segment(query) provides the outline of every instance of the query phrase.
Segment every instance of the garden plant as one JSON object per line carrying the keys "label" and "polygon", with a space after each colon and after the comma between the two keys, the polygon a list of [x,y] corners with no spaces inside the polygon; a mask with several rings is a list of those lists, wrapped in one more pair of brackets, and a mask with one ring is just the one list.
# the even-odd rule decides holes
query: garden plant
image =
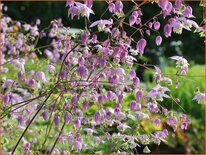
{"label": "garden plant", "polygon": [[[42,22],[38,19],[32,24],[21,21],[14,20],[6,14],[7,6],[1,4],[2,9],[0,42],[1,54],[1,105],[2,149],[1,153],[18,154],[37,154],[104,153],[151,153],[150,145],[167,144],[168,137],[179,130],[184,131],[190,128],[192,121],[181,105],[181,99],[175,95],[181,85],[181,77],[188,78],[199,75],[187,76],[188,70],[191,66],[183,55],[175,55],[167,59],[176,66],[175,73],[167,73],[155,64],[144,62],[144,56],[148,44],[154,44],[160,47],[163,42],[175,34],[181,35],[184,30],[205,37],[205,23],[196,20],[192,7],[182,0],[171,1],[167,0],[129,1],[133,7],[128,11],[123,10],[126,2],[120,0],[114,1],[110,0],[98,2],[107,4],[107,8],[95,22],[90,19],[95,15],[93,8],[94,3],[89,0],[79,2],[71,0],[64,3],[68,9],[68,19],[83,20],[85,28],[74,32],[73,28],[64,26],[61,19],[53,19],[46,28],[38,29]],[[140,67],[152,73],[154,86],[148,87],[142,83],[137,72]],[[194,94],[189,100],[194,100],[198,103],[204,103],[205,93],[199,90],[193,90]],[[146,19],[142,7],[150,9],[156,5],[159,9],[151,18]],[[39,42],[44,39],[51,43],[39,46]],[[176,106],[181,112],[174,111],[170,105]],[[152,42],[147,39],[152,36],[156,39]],[[146,130],[145,126],[151,126],[151,130]],[[126,32],[129,28],[133,33]],[[106,13],[111,16],[105,18]],[[174,85],[175,89],[171,89]]]}

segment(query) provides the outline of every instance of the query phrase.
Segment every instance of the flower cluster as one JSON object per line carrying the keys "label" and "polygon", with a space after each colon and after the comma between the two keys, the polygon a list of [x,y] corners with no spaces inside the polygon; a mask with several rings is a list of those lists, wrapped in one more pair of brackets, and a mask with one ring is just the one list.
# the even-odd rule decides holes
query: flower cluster
{"label": "flower cluster", "polygon": [[[144,36],[157,31],[163,28],[165,35],[158,34],[155,39],[157,46],[160,46],[164,37],[171,37],[172,31],[179,34],[182,33],[182,29],[191,30],[193,26],[200,32],[204,32],[204,27],[199,26],[193,21],[192,8],[182,3],[181,0],[177,0],[174,4],[166,0],[160,0],[154,4],[160,7],[161,13],[145,23],[141,20],[144,16],[141,10],[141,6],[149,2],[143,2],[139,4],[128,13],[124,15],[124,3],[119,0],[114,2],[109,1],[108,6],[108,11],[112,17],[108,19],[100,19],[88,25],[86,29],[74,34],[69,27],[65,27],[60,19],[52,21],[50,27],[46,30],[39,31],[38,26],[41,20],[37,20],[34,25],[26,24],[13,20],[5,15],[1,19],[3,33],[1,37],[3,56],[3,68],[4,75],[2,87],[4,88],[3,101],[3,113],[1,114],[3,130],[4,134],[9,137],[8,132],[12,134],[12,138],[18,140],[17,144],[13,144],[7,151],[4,147],[4,152],[10,152],[14,153],[22,145],[24,154],[33,153],[62,153],[60,154],[83,152],[81,153],[112,153],[119,152],[123,145],[125,146],[123,151],[128,151],[144,145],[144,152],[150,152],[147,146],[152,143],[160,144],[161,141],[165,142],[171,129],[175,131],[179,129],[186,130],[191,122],[185,114],[179,115],[162,106],[161,103],[165,98],[174,102],[169,89],[167,86],[172,83],[170,79],[162,74],[159,68],[155,66],[156,78],[157,85],[150,89],[141,85],[141,81],[134,69],[135,65],[143,66],[148,69],[148,67],[138,63],[135,56],[141,57],[145,52],[148,42]],[[76,2],[71,0],[67,2],[68,11],[68,15],[71,19],[76,18],[85,17],[86,21],[90,18],[90,15],[94,13],[92,9],[92,1]],[[177,61],[177,67],[180,69],[178,74],[187,73],[189,64],[186,59],[180,56],[175,56],[170,58]],[[139,33],[142,37],[135,41],[121,26],[129,17],[128,25],[135,29],[134,34]],[[158,130],[148,133],[142,130],[142,123],[146,121],[151,122],[158,127]],[[38,40],[44,37],[48,37],[51,41],[49,45],[38,48]],[[7,63],[12,64],[15,71],[17,71],[13,78],[6,77],[6,73],[12,68],[4,66]],[[42,53],[47,60],[46,65],[39,66],[40,59],[37,53]],[[168,19],[166,25],[161,25],[158,19],[161,14],[163,18]],[[44,124],[42,129],[37,128],[33,125],[35,121]],[[108,152],[102,151],[100,145],[112,147]],[[10,118],[18,122],[15,129],[8,120]],[[36,69],[29,70],[26,65],[31,65],[36,67]],[[202,95],[200,94],[193,99],[199,100],[202,99]],[[133,99],[128,103],[127,97],[131,95]],[[160,115],[166,118],[166,122],[162,122]],[[106,33],[107,38],[101,37],[101,33]],[[38,140],[41,146],[33,146]],[[27,134],[33,133],[29,138]],[[43,141],[39,138],[43,136]],[[22,132],[22,136],[18,135]],[[96,25],[98,29],[96,32]]]}

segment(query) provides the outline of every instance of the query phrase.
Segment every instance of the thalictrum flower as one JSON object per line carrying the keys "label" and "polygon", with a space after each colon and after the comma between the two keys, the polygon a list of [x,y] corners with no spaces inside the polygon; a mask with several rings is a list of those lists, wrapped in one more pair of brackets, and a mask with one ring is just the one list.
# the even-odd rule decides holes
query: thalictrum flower
{"label": "thalictrum flower", "polygon": [[139,55],[143,55],[144,54],[144,50],[147,44],[147,41],[144,39],[140,39],[137,43],[136,47],[137,51],[141,54]]}
{"label": "thalictrum flower", "polygon": [[108,20],[101,20],[103,19],[96,21],[89,26],[92,27],[97,26],[98,27],[98,31],[104,31],[106,26],[108,25],[112,25],[114,23],[112,21]]}

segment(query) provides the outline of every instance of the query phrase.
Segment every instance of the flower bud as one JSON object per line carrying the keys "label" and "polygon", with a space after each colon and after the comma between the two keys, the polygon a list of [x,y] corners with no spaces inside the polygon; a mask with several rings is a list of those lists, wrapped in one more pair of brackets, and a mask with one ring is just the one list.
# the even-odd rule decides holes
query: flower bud
{"label": "flower bud", "polygon": [[157,47],[158,46],[161,45],[162,41],[162,37],[161,36],[157,36],[155,40],[156,42]]}
{"label": "flower bud", "polygon": [[81,120],[77,118],[75,121],[75,125],[76,129],[79,129],[81,126]]}
{"label": "flower bud", "polygon": [[48,116],[47,112],[45,110],[42,114],[43,119],[46,120],[47,120]]}
{"label": "flower bud", "polygon": [[57,115],[55,115],[54,118],[54,122],[56,126],[59,126],[60,121],[60,117]]}
{"label": "flower bud", "polygon": [[90,102],[84,101],[82,104],[82,106],[83,110],[87,110],[89,103]]}
{"label": "flower bud", "polygon": [[144,39],[140,39],[137,43],[136,47],[138,52],[141,54],[139,55],[143,55],[145,47],[146,47],[147,43],[148,42]]}
{"label": "flower bud", "polygon": [[159,23],[158,21],[154,23],[154,28],[155,30],[159,30],[160,26],[160,21]]}
{"label": "flower bud", "polygon": [[66,124],[67,124],[71,123],[72,119],[72,115],[68,112],[66,112],[64,116],[64,120]]}
{"label": "flower bud", "polygon": [[135,24],[136,22],[136,16],[132,15],[131,15],[129,19],[129,25],[131,26]]}

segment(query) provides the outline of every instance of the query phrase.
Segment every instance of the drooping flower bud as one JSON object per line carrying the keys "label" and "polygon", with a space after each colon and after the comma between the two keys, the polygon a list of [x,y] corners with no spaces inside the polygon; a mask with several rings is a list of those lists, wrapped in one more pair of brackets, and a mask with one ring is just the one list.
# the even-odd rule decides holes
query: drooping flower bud
{"label": "drooping flower bud", "polygon": [[85,78],[87,77],[88,73],[88,71],[86,67],[84,66],[79,66],[77,70],[77,73],[80,77]]}
{"label": "drooping flower bud", "polygon": [[141,100],[142,96],[143,95],[142,90],[138,90],[136,94],[136,101],[140,102],[139,101]]}
{"label": "drooping flower bud", "polygon": [[98,123],[98,126],[101,122],[101,116],[100,112],[96,112],[94,116],[94,119],[97,125]]}
{"label": "drooping flower bud", "polygon": [[43,113],[42,111],[42,116],[44,120],[47,120],[48,116],[48,114],[45,110]]}
{"label": "drooping flower bud", "polygon": [[78,151],[81,151],[82,147],[82,143],[79,141],[75,141],[73,144],[74,148]]}
{"label": "drooping flower bud", "polygon": [[23,78],[24,72],[22,70],[18,72],[18,77],[21,81]]}
{"label": "drooping flower bud", "polygon": [[156,42],[157,47],[158,46],[161,45],[162,41],[162,37],[161,36],[157,36],[155,40]]}
{"label": "drooping flower bud", "polygon": [[71,123],[72,119],[72,115],[68,112],[66,112],[64,116],[64,120],[66,124],[67,124]]}
{"label": "drooping flower bud", "polygon": [[90,102],[84,101],[82,104],[82,106],[83,110],[87,110],[89,103]]}
{"label": "drooping flower bud", "polygon": [[19,117],[18,115],[18,124],[21,126],[23,126],[25,122],[24,116],[20,115]]}
{"label": "drooping flower bud", "polygon": [[183,13],[184,16],[189,18],[192,17],[193,17],[192,12],[193,12],[192,7],[189,6],[188,5]]}
{"label": "drooping flower bud", "polygon": [[115,4],[115,12],[122,12],[123,8],[123,3],[120,1],[116,1]]}
{"label": "drooping flower bud", "polygon": [[60,121],[60,117],[57,115],[55,115],[54,118],[54,122],[56,126],[59,126]]}
{"label": "drooping flower bud", "polygon": [[76,129],[79,129],[81,126],[81,121],[78,117],[75,121],[75,125]]}
{"label": "drooping flower bud", "polygon": [[131,15],[129,19],[129,22],[130,26],[134,25],[136,22],[136,16],[132,15]]}
{"label": "drooping flower bud", "polygon": [[160,21],[159,23],[158,21],[154,23],[154,28],[155,30],[159,30],[160,26]]}
{"label": "drooping flower bud", "polygon": [[145,47],[146,47],[147,43],[148,42],[144,39],[140,39],[137,43],[136,47],[138,52],[141,54],[139,55],[143,55]]}
{"label": "drooping flower bud", "polygon": [[44,72],[40,71],[38,71],[35,76],[37,80],[44,82],[46,81],[46,78]]}
{"label": "drooping flower bud", "polygon": [[115,4],[113,3],[109,3],[108,10],[109,8],[109,12],[114,13],[115,11]]}
{"label": "drooping flower bud", "polygon": [[131,70],[129,73],[129,75],[130,79],[134,79],[136,77],[136,73],[135,70]]}
{"label": "drooping flower bud", "polygon": [[172,27],[168,24],[167,23],[164,27],[164,34],[166,38],[167,36],[167,38],[171,36],[172,31]]}

